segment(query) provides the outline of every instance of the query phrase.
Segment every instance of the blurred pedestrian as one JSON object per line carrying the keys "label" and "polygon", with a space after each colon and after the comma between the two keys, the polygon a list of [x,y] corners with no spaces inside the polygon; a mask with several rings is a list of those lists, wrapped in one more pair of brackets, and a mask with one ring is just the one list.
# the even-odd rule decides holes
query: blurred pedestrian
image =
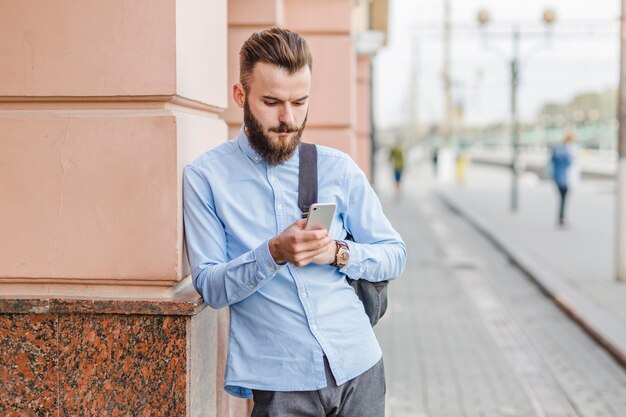
{"label": "blurred pedestrian", "polygon": [[436,145],[432,147],[432,154],[431,159],[435,176],[437,176],[438,162],[438,158],[439,150],[437,145]]}
{"label": "blurred pedestrian", "polygon": [[565,218],[565,207],[569,186],[569,172],[573,159],[573,155],[572,144],[574,140],[574,136],[570,131],[564,136],[563,143],[552,147],[551,154],[552,176],[558,190],[560,198],[558,216],[558,224],[563,227],[566,223]]}
{"label": "blurred pedestrian", "polygon": [[404,158],[404,152],[401,144],[398,140],[390,150],[389,159],[392,165],[394,170],[394,174],[395,186],[396,195],[399,195],[401,191],[401,187],[402,175],[405,167]]}

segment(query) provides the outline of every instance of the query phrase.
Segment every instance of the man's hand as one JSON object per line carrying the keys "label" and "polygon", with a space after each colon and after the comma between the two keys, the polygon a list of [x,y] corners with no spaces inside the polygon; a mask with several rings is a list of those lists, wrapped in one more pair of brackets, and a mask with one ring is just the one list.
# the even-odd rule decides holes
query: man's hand
{"label": "man's hand", "polygon": [[335,260],[336,244],[331,235],[324,229],[308,231],[304,229],[306,225],[306,219],[302,219],[295,222],[284,230],[281,234],[273,238],[269,242],[270,253],[277,264],[282,264],[288,262],[299,267],[307,265],[310,263],[325,264],[330,264]]}

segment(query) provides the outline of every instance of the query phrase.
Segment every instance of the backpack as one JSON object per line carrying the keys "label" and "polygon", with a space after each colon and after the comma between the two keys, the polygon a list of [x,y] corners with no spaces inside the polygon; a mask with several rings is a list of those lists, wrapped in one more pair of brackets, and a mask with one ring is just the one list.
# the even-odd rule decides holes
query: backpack
{"label": "backpack", "polygon": [[[315,144],[301,143],[300,148],[300,153],[298,201],[298,205],[303,214],[303,219],[308,215],[309,209],[312,204],[317,202],[318,187],[317,168],[317,148]],[[379,320],[384,314],[387,308],[387,291],[388,281],[372,282],[362,279],[355,280],[346,276],[347,281],[352,287],[362,303],[372,326],[375,326]],[[349,231],[346,240],[354,240]]]}

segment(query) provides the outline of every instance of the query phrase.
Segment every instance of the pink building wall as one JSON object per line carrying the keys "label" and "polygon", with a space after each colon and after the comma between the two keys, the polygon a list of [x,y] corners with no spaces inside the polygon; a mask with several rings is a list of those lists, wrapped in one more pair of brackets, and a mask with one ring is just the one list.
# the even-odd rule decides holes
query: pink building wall
{"label": "pink building wall", "polygon": [[[76,3],[67,0],[44,4],[30,0],[3,4],[0,16],[3,33],[0,46],[3,64],[0,68],[0,123],[4,164],[0,164],[3,194],[11,197],[0,200],[0,230],[3,236],[14,236],[14,242],[0,249],[0,290],[2,294],[101,295],[133,297],[143,295],[162,297],[171,295],[173,286],[189,273],[183,251],[181,168],[206,149],[226,139],[226,124],[218,117],[226,103],[226,2],[142,1],[131,4],[121,0],[103,3],[93,0]],[[100,285],[95,292],[84,284]]]}
{"label": "pink building wall", "polygon": [[371,57],[367,55],[357,55],[356,108],[356,123],[357,151],[355,159],[359,165],[371,180],[371,155],[372,151],[371,138]]}
{"label": "pink building wall", "polygon": [[215,416],[220,398],[226,395],[221,387],[223,360],[219,356],[223,315],[205,307],[185,277],[189,274],[183,243],[182,210],[182,168],[201,153],[227,139],[227,124],[219,117],[227,102],[227,1],[70,1],[42,2],[27,0],[19,2],[0,2],[0,55],[4,64],[0,68],[0,233],[6,239],[0,249],[0,363],[0,408],[6,416],[39,415],[162,415]]}
{"label": "pink building wall", "polygon": [[[228,311],[205,309],[190,283],[183,238],[182,211],[182,168],[203,152],[232,137],[241,127],[242,114],[231,100],[231,87],[238,77],[238,49],[252,31],[280,25],[300,32],[308,39],[314,58],[313,92],[305,140],[336,147],[350,154],[369,173],[368,68],[354,53],[351,31],[352,0],[222,0],[207,2],[199,0],[75,1],[42,2],[25,0],[18,2],[0,2],[0,58],[0,193],[0,235],[8,237],[0,249],[0,338],[7,341],[1,360],[13,365],[0,392],[0,406],[17,416],[29,409],[44,414],[61,408],[67,416],[113,404],[121,412],[136,415],[243,416],[249,413],[251,403],[226,395],[222,388],[228,329]],[[136,372],[104,363],[100,373],[91,373],[83,368],[97,354],[115,347]],[[143,377],[171,369],[162,377],[182,385],[174,393]],[[32,360],[20,361],[24,337],[31,340]],[[173,339],[179,346],[163,359],[158,356]],[[143,399],[135,397],[129,385],[151,393]],[[172,333],[171,337],[155,337],[161,328]],[[76,362],[79,368],[71,370],[62,364]],[[111,338],[110,329],[125,337]],[[138,342],[146,351],[135,351]],[[102,393],[91,398],[90,391]]]}

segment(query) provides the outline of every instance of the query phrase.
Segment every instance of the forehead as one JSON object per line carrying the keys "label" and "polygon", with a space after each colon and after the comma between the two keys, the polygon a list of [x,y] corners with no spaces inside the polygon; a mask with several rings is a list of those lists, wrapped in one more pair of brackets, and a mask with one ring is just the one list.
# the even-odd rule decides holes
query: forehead
{"label": "forehead", "polygon": [[282,99],[299,98],[309,95],[311,83],[311,73],[309,67],[305,66],[297,72],[290,74],[284,68],[271,64],[260,62],[254,66],[249,84],[251,94],[268,95]]}

